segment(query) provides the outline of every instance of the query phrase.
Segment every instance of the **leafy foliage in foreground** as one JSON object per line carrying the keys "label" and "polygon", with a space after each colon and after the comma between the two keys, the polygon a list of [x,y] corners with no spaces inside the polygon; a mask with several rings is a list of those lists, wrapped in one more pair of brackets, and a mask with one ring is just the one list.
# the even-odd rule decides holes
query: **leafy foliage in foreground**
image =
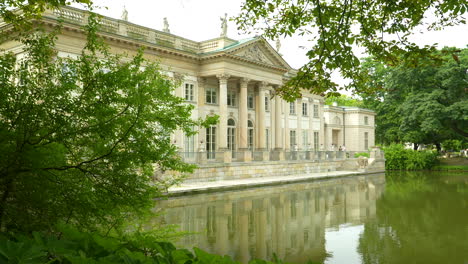
{"label": "leafy foliage in foreground", "polygon": [[393,144],[389,146],[384,148],[386,162],[385,163],[386,170],[418,170],[431,169],[437,162],[437,152],[429,151],[416,151],[408,149],[405,149],[403,145],[397,144]]}
{"label": "leafy foliage in foreground", "polygon": [[[69,226],[62,225],[58,228],[61,232],[60,239],[55,236],[35,232],[32,237],[24,236],[20,236],[10,239],[4,236],[0,236],[0,263],[25,263],[30,264],[53,263],[110,263],[126,263],[167,264],[171,263],[178,264],[214,263],[219,264],[235,264],[240,263],[227,256],[221,256],[208,253],[195,247],[193,253],[186,249],[178,249],[172,244],[168,242],[158,242],[153,239],[145,239],[144,236],[133,234],[117,238],[113,237],[106,237],[93,233],[81,232]],[[273,262],[261,260],[253,260],[248,263],[255,264],[284,263],[277,259]]]}
{"label": "leafy foliage in foreground", "polygon": [[97,35],[98,21],[91,15],[87,29],[88,42],[79,57],[74,58],[57,56],[54,33],[33,32],[21,40],[24,45],[24,52],[21,57],[6,52],[0,56],[0,150],[0,227],[2,231],[16,230],[26,232],[51,229],[58,221],[65,221],[89,230],[114,228],[132,217],[149,211],[154,205],[153,199],[158,196],[165,183],[154,179],[156,169],[189,172],[195,167],[183,162],[179,157],[177,147],[170,142],[170,134],[179,129],[190,135],[194,133],[193,129],[211,123],[216,120],[191,120],[192,106],[184,103],[183,99],[172,94],[177,84],[162,74],[157,64],[144,60],[141,51],[133,58],[112,54]]}

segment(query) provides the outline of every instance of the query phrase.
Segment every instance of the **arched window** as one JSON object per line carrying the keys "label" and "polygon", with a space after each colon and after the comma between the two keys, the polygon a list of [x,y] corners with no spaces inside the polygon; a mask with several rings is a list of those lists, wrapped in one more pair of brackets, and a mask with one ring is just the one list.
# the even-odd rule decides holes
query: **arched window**
{"label": "arched window", "polygon": [[254,129],[253,122],[250,120],[248,120],[248,148],[251,150],[253,150],[254,146]]}

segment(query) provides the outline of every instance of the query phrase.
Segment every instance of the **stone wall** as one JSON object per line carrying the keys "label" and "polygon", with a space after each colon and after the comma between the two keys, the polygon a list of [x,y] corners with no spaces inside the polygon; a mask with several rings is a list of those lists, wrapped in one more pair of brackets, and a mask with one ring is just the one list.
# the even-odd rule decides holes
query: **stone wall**
{"label": "stone wall", "polygon": [[[324,173],[336,171],[347,171],[366,172],[366,169],[359,169],[357,159],[353,159],[326,161],[282,161],[255,162],[245,163],[220,163],[199,165],[195,172],[187,177],[184,182],[216,181],[227,180],[245,179],[255,177],[269,177],[295,175],[314,173]],[[376,159],[368,165],[373,165],[371,170],[375,172],[384,171],[385,161]],[[164,176],[172,175],[172,172],[167,172]]]}

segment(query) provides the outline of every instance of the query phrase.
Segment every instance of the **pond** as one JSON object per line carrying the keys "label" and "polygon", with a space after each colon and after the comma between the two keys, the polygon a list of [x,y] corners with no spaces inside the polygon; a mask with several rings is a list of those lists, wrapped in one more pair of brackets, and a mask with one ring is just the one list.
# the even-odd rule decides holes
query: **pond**
{"label": "pond", "polygon": [[183,237],[175,244],[187,248],[197,247],[212,253],[231,256],[235,259],[244,263],[252,259],[271,259],[274,254],[285,261],[295,263],[304,263],[310,260],[316,263],[457,263],[468,264],[468,175],[441,173],[437,174],[425,172],[411,173],[390,173],[380,174],[339,178],[278,186],[247,189],[235,191],[176,197],[160,202],[159,206],[164,212],[160,220],[165,224],[174,224],[179,226],[180,230],[194,233]]}

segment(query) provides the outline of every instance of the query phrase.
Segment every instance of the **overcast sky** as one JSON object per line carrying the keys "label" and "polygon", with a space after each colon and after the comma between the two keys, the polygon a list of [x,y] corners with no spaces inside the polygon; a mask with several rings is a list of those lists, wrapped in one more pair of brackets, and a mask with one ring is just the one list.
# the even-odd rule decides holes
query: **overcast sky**
{"label": "overcast sky", "polygon": [[[168,18],[171,33],[196,41],[201,41],[217,37],[221,34],[220,19],[226,12],[230,17],[239,14],[242,0],[134,0],[130,1],[118,0],[94,0],[96,5],[109,8],[105,9],[97,10],[98,13],[115,18],[120,18],[124,5],[128,11],[129,22],[156,29],[162,30],[164,17]],[[468,26],[464,25],[453,28],[448,28],[438,32],[427,32],[417,35],[412,39],[421,45],[439,43],[439,47],[448,46],[456,46],[462,48],[468,44]],[[299,47],[303,46],[308,47],[306,38],[293,37],[295,38],[282,39],[280,52],[288,63],[294,68],[300,68],[304,63],[308,61],[305,55],[307,50]],[[250,37],[247,35],[240,35],[234,22],[228,21],[228,37],[235,39],[240,39]]]}

